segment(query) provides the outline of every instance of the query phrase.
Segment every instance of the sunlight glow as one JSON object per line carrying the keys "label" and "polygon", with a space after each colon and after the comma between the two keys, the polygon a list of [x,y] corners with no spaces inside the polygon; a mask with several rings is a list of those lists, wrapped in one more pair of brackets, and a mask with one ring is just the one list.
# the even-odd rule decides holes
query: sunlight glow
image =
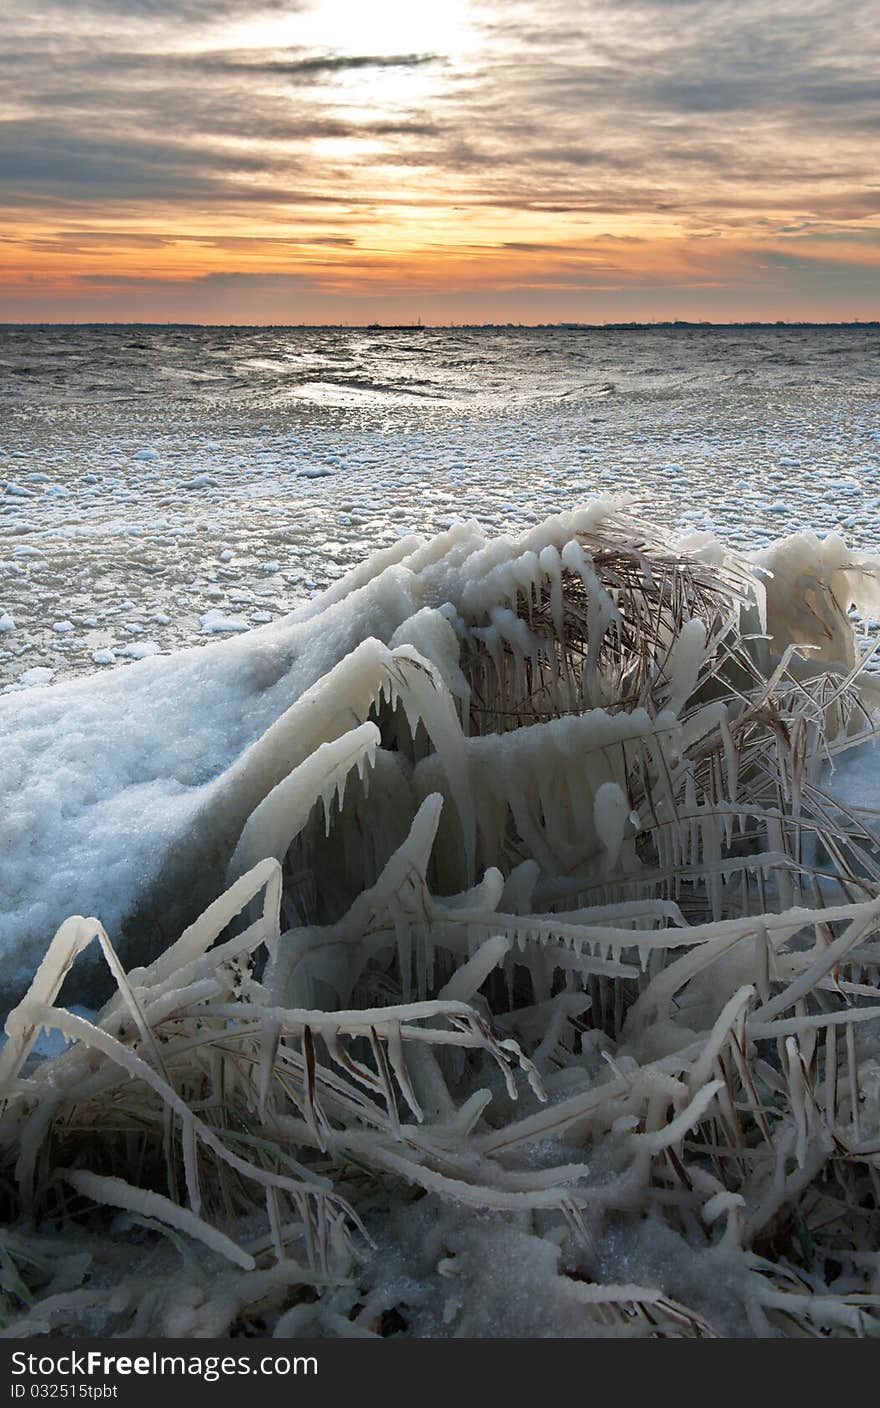
{"label": "sunlight glow", "polygon": [[435,54],[456,58],[466,51],[470,41],[467,0],[448,0],[432,5],[415,0],[375,0],[371,4],[360,0],[320,0],[300,17],[304,42],[316,47],[332,49],[347,54]]}
{"label": "sunlight glow", "polygon": [[271,49],[286,46],[304,47],[318,53],[348,56],[392,56],[434,54],[447,58],[460,58],[474,44],[474,29],[470,21],[470,0],[446,0],[434,6],[407,0],[314,0],[307,9],[291,14],[254,17],[237,26],[225,26],[226,39],[244,48]]}

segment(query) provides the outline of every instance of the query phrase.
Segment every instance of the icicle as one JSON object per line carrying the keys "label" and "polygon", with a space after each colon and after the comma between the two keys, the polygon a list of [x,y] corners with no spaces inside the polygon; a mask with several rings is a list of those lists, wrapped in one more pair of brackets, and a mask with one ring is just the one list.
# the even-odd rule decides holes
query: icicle
{"label": "icicle", "polygon": [[469,1001],[482,985],[491,971],[499,965],[511,950],[511,941],[507,936],[498,935],[485,941],[474,956],[468,962],[458,969],[437,995],[437,1000],[446,1000]]}
{"label": "icicle", "polygon": [[501,908],[510,913],[527,914],[532,907],[534,890],[540,873],[540,868],[535,860],[530,859],[522,862],[513,869],[508,876],[499,903]]}
{"label": "icicle", "polygon": [[542,550],[539,560],[541,570],[549,580],[551,612],[555,636],[560,643],[564,640],[564,618],[561,562],[558,550],[554,545],[549,545]]}
{"label": "icicle", "polygon": [[462,831],[468,885],[474,883],[476,864],[476,821],[466,744],[452,698],[437,681],[429,664],[410,647],[404,645],[394,652],[395,663],[404,676],[411,707],[416,708],[446,772]]}
{"label": "icicle", "polygon": [[666,660],[665,671],[669,686],[668,707],[679,714],[695,690],[700,670],[706,658],[706,626],[702,620],[695,618],[683,624]]}
{"label": "icicle", "polygon": [[421,1123],[424,1117],[412,1083],[404,1055],[399,1022],[388,1023],[386,1030],[386,1047],[388,1059],[396,1077],[401,1091],[417,1121]]}
{"label": "icicle", "polygon": [[393,653],[403,646],[413,647],[421,658],[430,661],[445,686],[453,696],[468,705],[471,695],[471,689],[460,667],[460,648],[458,631],[464,632],[464,624],[457,616],[451,623],[444,608],[437,610],[425,607],[409,618],[393,633],[391,644]]}
{"label": "icicle", "polygon": [[[538,585],[540,578],[539,558],[534,551],[526,551],[519,556],[513,565],[513,574],[518,587],[523,593],[528,614],[531,620],[533,609],[533,597],[536,602],[539,598],[539,590]],[[512,604],[515,608],[515,598]]]}
{"label": "icicle", "polygon": [[734,743],[729,722],[729,713],[725,708],[725,716],[718,722],[723,745],[728,791],[728,799],[732,806],[736,805],[738,793],[738,779],[739,755]]}
{"label": "icicle", "polygon": [[629,823],[630,806],[624,793],[617,783],[608,782],[601,784],[596,792],[593,805],[593,825],[605,855],[603,870],[606,875],[610,874],[617,865],[625,833]]}
{"label": "icicle", "polygon": [[529,658],[537,675],[538,668],[538,644],[536,638],[527,623],[506,607],[493,607],[490,613],[490,620],[500,639],[508,645],[513,657],[515,673],[515,687],[518,699],[526,695],[525,670],[525,660]]}
{"label": "icicle", "polygon": [[350,771],[365,754],[373,762],[379,739],[378,728],[371,722],[367,722],[332,742],[324,743],[269,793],[250,816],[241,834],[229,867],[230,878],[235,879],[258,861],[271,855],[280,862],[304,826],[319,795],[324,801],[326,826],[329,835],[329,807],[338,774]]}

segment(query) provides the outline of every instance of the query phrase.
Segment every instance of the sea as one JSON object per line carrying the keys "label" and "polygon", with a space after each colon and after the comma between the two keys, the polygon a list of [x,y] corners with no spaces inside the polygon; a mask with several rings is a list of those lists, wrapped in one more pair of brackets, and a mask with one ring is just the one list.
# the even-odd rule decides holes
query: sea
{"label": "sea", "polygon": [[627,500],[633,513],[677,536],[709,531],[747,553],[795,531],[837,532],[860,551],[880,554],[880,326],[876,325],[400,327],[1,326],[0,331],[0,690],[30,688],[239,633],[287,614],[379,548],[413,532],[429,536],[466,517],[499,534],[514,533],[548,515],[608,494]]}

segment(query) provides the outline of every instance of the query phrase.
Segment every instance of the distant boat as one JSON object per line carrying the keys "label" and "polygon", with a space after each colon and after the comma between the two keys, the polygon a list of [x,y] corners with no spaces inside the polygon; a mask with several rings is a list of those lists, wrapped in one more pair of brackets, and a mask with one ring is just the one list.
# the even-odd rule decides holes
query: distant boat
{"label": "distant boat", "polygon": [[388,325],[375,322],[367,325],[366,331],[409,331],[424,332],[426,328],[420,317],[416,324],[398,324]]}

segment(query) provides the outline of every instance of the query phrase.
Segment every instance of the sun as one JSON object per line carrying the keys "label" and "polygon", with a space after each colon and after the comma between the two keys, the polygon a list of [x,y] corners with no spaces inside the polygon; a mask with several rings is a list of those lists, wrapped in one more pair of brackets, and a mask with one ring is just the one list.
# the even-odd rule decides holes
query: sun
{"label": "sun", "polygon": [[[354,124],[386,116],[391,118],[431,103],[441,97],[480,45],[476,0],[444,0],[442,6],[431,7],[413,0],[308,0],[303,7],[286,12],[266,11],[223,29],[223,45],[251,53],[325,61],[314,71],[312,91],[324,102],[334,104],[339,114]],[[347,153],[349,142],[342,138]]]}
{"label": "sun", "polygon": [[252,18],[226,32],[242,48],[300,47],[324,54],[333,53],[344,57],[421,55],[433,54],[450,59],[459,58],[474,42],[470,0],[444,0],[443,5],[431,6],[412,0],[310,0],[306,7],[283,14],[274,13]]}
{"label": "sun", "polygon": [[373,0],[372,4],[360,0],[317,0],[300,16],[300,23],[308,44],[350,55],[394,55],[430,53],[450,57],[461,55],[469,41],[469,5],[466,0],[444,0],[444,4],[428,5],[412,0]]}

